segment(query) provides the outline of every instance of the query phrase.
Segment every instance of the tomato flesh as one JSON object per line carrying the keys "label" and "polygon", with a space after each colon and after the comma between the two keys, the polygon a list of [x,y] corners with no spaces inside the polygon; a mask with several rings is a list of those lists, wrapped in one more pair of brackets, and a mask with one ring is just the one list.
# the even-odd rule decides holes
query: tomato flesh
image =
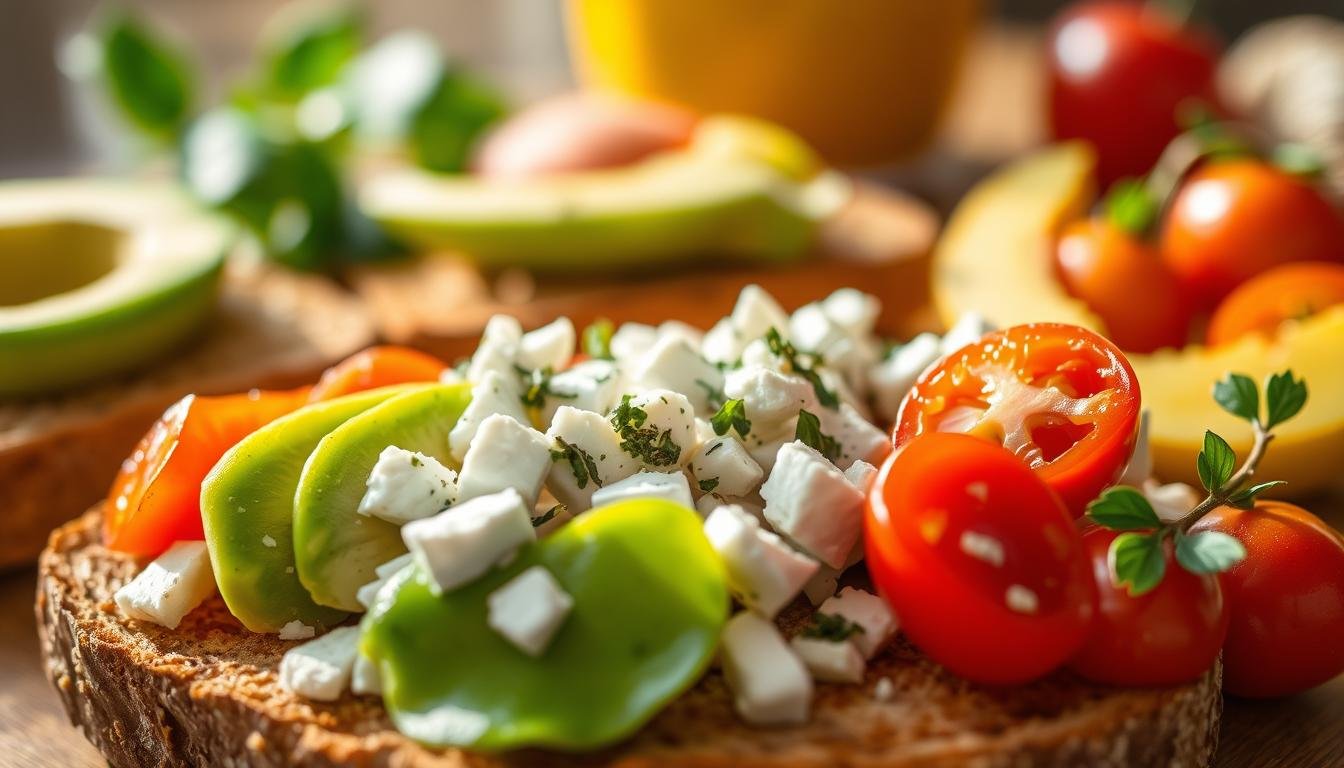
{"label": "tomato flesh", "polygon": [[393,346],[377,346],[360,351],[327,370],[313,389],[309,399],[315,403],[340,396],[396,384],[437,381],[446,367],[437,357],[407,347]]}
{"label": "tomato flesh", "polygon": [[934,433],[918,437],[887,458],[869,493],[865,522],[866,561],[874,583],[899,617],[904,631],[929,657],[969,680],[990,684],[1020,683],[1044,675],[1074,655],[1087,633],[1096,600],[1081,543],[1068,511],[1040,478],[1009,453],[992,443],[960,434]]}
{"label": "tomato flesh", "polygon": [[1140,396],[1137,380],[1127,360],[1115,345],[1088,330],[1063,324],[1042,323],[1015,327],[991,333],[947,357],[944,361],[924,373],[903,402],[893,440],[898,448],[919,435],[932,432],[966,432],[1001,444],[1038,473],[1075,516],[1082,516],[1088,503],[1121,475],[1132,451],[1138,423]]}

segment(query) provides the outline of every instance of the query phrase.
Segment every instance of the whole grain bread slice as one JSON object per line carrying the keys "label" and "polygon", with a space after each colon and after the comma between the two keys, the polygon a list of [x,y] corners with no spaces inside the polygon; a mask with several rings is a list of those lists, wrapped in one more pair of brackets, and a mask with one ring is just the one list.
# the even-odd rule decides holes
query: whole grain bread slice
{"label": "whole grain bread slice", "polygon": [[289,387],[313,381],[325,366],[373,342],[373,326],[358,301],[329,280],[237,258],[226,269],[218,306],[201,335],[151,368],[137,374],[59,396],[19,401],[0,401],[0,509],[5,510],[0,527],[0,568],[34,561],[52,528],[83,513],[95,501],[105,495],[119,466],[148,427],[167,406],[188,393],[219,394],[259,387]]}
{"label": "whole grain bread slice", "polygon": [[[97,508],[54,532],[41,558],[36,609],[45,667],[70,717],[114,766],[396,766],[400,768],[604,765],[638,767],[964,766],[1031,768],[1037,766],[1207,766],[1213,756],[1221,711],[1220,667],[1184,688],[1130,691],[1089,685],[1063,673],[1027,686],[996,689],[973,685],[955,677],[901,641],[872,661],[862,686],[819,685],[810,724],[796,729],[759,729],[744,725],[733,713],[731,694],[719,672],[712,672],[627,742],[599,753],[575,755],[528,751],[489,756],[423,748],[395,732],[377,698],[347,695],[333,704],[319,704],[294,696],[277,685],[279,658],[293,643],[244,631],[216,597],[204,603],[174,631],[119,616],[111,595],[137,572],[137,562],[99,546]],[[786,631],[799,629],[809,610],[796,605],[782,620]]]}

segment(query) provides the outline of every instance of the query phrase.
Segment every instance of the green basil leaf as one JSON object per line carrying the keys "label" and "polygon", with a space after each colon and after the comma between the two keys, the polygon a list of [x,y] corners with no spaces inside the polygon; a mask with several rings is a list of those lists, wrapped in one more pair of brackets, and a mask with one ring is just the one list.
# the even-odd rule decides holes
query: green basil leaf
{"label": "green basil leaf", "polygon": [[415,113],[411,122],[409,138],[411,153],[419,165],[433,171],[452,173],[464,171],[471,152],[484,131],[507,114],[504,99],[495,90],[461,72],[450,70],[445,72],[434,91]]}
{"label": "green basil leaf", "polygon": [[821,430],[819,418],[814,414],[804,409],[799,412],[797,424],[795,430],[795,440],[800,441],[819,452],[829,460],[833,462],[840,456],[840,446],[834,438],[825,434]]}
{"label": "green basil leaf", "polygon": [[1244,509],[1252,508],[1258,495],[1268,489],[1285,484],[1285,481],[1277,480],[1259,483],[1240,490],[1228,497],[1228,503],[1233,506]]}
{"label": "green basil leaf", "polygon": [[1130,596],[1137,597],[1151,590],[1160,583],[1165,573],[1166,564],[1161,532],[1146,534],[1130,532],[1120,534],[1111,544],[1108,555],[1113,583],[1117,586],[1125,586]]}
{"label": "green basil leaf", "polygon": [[1221,489],[1231,477],[1235,468],[1236,458],[1235,452],[1225,440],[1211,431],[1205,431],[1204,447],[1197,458],[1197,470],[1204,487],[1211,492]]}
{"label": "green basil leaf", "polygon": [[267,36],[262,54],[265,64],[264,79],[266,92],[274,98],[286,101],[296,101],[309,92],[336,82],[346,66],[359,53],[363,38],[363,17],[353,5],[325,11],[299,18],[283,20],[290,22]]}
{"label": "green basil leaf", "polygon": [[1236,538],[1219,531],[1206,531],[1192,534],[1177,534],[1175,552],[1178,563],[1189,572],[1199,574],[1211,574],[1225,571],[1247,556],[1245,548]]}
{"label": "green basil leaf", "polygon": [[1215,383],[1213,390],[1213,398],[1226,411],[1248,421],[1254,421],[1259,418],[1259,397],[1257,385],[1251,378],[1243,374],[1230,373],[1221,380]]}
{"label": "green basil leaf", "polygon": [[186,121],[192,102],[192,85],[187,65],[182,56],[139,19],[124,11],[109,17],[100,31],[103,75],[113,100],[123,115],[140,130],[160,140],[172,140]]}
{"label": "green basil leaf", "polygon": [[[740,436],[745,438],[751,429],[751,423],[746,414],[743,399],[731,399],[726,402],[710,420],[714,433],[721,436],[727,434],[730,429],[737,431]],[[819,435],[819,422],[817,431]]]}
{"label": "green basil leaf", "polygon": [[1266,386],[1266,394],[1268,417],[1264,428],[1269,430],[1295,416],[1302,408],[1307,400],[1308,390],[1304,379],[1295,379],[1291,369],[1270,376]]}
{"label": "green basil leaf", "polygon": [[1104,491],[1099,498],[1090,503],[1087,510],[1087,515],[1093,522],[1112,530],[1134,530],[1153,529],[1161,526],[1161,522],[1148,500],[1136,489],[1125,486],[1115,486]]}

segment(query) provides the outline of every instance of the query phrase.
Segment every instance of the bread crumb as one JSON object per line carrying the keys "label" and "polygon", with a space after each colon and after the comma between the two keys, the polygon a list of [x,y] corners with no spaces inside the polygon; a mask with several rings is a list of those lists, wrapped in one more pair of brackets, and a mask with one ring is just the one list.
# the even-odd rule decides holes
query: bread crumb
{"label": "bread crumb", "polygon": [[873,691],[873,697],[876,701],[884,703],[891,701],[894,697],[895,691],[895,686],[891,678],[887,676],[883,676],[877,682]]}
{"label": "bread crumb", "polygon": [[254,730],[247,737],[245,741],[245,745],[247,749],[253,752],[262,752],[266,747],[266,741],[263,735],[259,732]]}

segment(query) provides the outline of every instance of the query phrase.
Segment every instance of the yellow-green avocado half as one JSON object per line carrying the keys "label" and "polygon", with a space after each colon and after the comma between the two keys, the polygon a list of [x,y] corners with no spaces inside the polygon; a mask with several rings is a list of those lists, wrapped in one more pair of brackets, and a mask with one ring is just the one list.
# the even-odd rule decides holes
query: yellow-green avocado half
{"label": "yellow-green avocado half", "polygon": [[236,236],[229,223],[203,210],[170,184],[82,179],[11,181],[0,184],[0,398],[48,394],[141,367],[185,340],[203,324],[213,307],[225,258]]}

